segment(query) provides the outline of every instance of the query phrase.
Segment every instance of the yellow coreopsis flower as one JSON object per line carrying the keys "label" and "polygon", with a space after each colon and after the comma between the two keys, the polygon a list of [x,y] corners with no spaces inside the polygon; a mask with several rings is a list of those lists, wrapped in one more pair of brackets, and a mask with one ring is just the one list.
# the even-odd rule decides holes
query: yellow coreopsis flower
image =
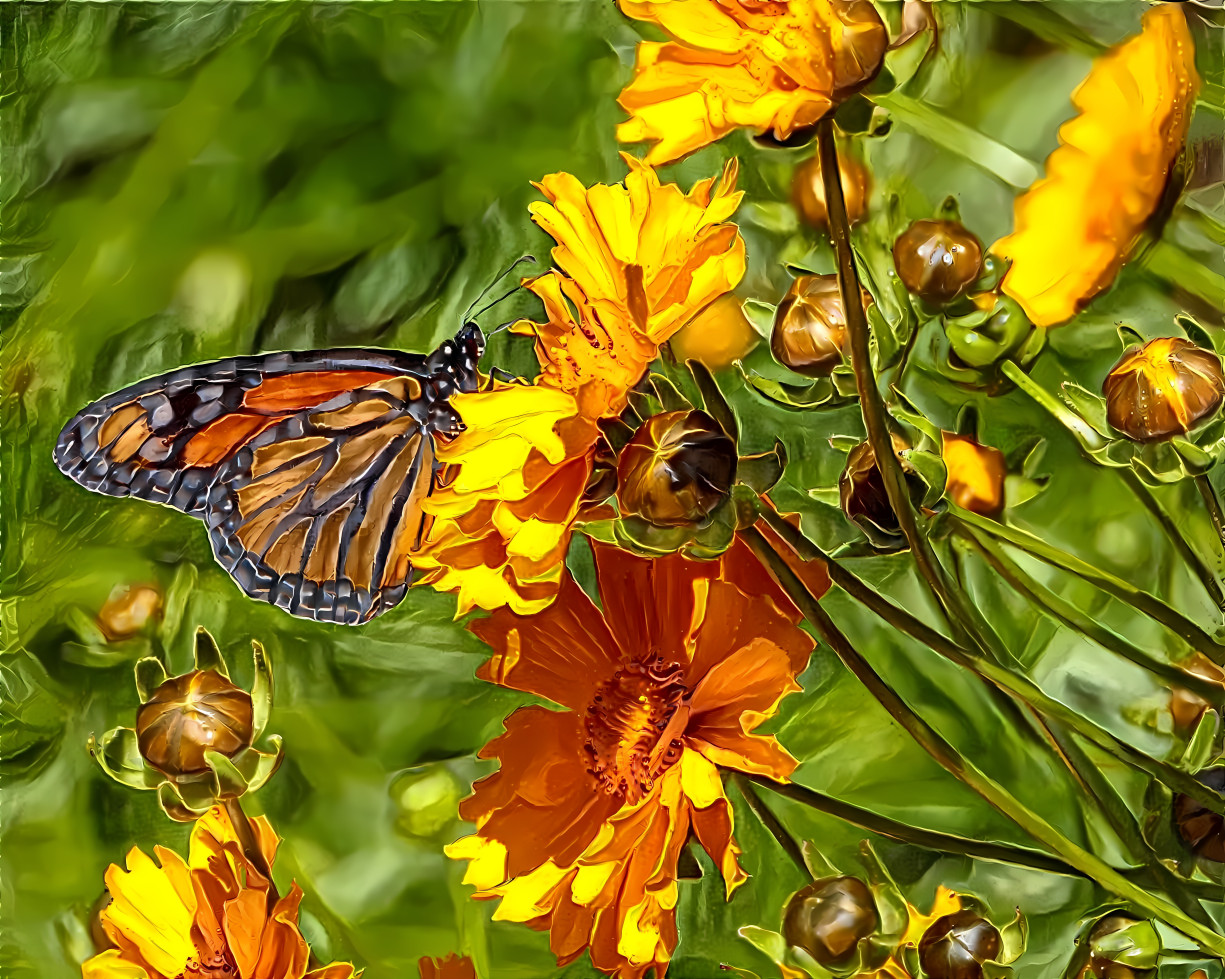
{"label": "yellow coreopsis flower", "polygon": [[570,174],[551,174],[538,185],[549,201],[532,205],[532,216],[555,240],[556,268],[526,283],[544,302],[546,322],[517,324],[518,331],[535,333],[542,372],[533,384],[494,382],[485,392],[455,395],[451,403],[465,423],[465,431],[437,451],[445,468],[436,491],[423,507],[434,520],[413,562],[434,588],[457,593],[459,609],[508,607],[523,614],[539,611],[553,601],[559,587],[573,524],[591,473],[600,418],[617,415],[665,341],[739,282],[745,271],[745,246],[735,225],[727,222],[739,202],[734,161],[717,180],[702,180],[687,195],[674,184],[662,184],[649,166],[626,156],[630,172],[623,185],[585,187]]}
{"label": "yellow coreopsis flower", "polygon": [[742,126],[784,141],[813,124],[877,74],[888,43],[887,30],[869,0],[621,0],[620,7],[628,16],[658,25],[672,40],[664,43],[642,42],[638,46],[634,78],[618,99],[632,118],[618,127],[618,138],[624,142],[652,141],[647,163],[658,164],[673,161]]}
{"label": "yellow coreopsis flower", "polygon": [[[192,832],[188,861],[166,848],[154,847],[160,866],[136,847],[128,854],[126,870],[113,864],[105,875],[112,901],[99,915],[101,926],[114,947],[87,960],[82,967],[83,979],[173,979],[187,975],[202,979],[353,979],[353,966],[339,963],[308,970],[310,951],[296,924],[302,893],[295,883],[287,896],[276,898],[271,883],[244,854],[228,816],[217,807],[198,820]],[[251,830],[267,867],[272,863],[279,840],[265,818],[250,819]]]}
{"label": "yellow coreopsis flower", "polygon": [[1050,326],[1067,321],[1112,283],[1160,201],[1175,161],[1184,144],[1200,79],[1195,71],[1193,42],[1179,3],[1162,3],[1145,13],[1142,32],[1099,58],[1072,97],[1079,114],[1060,128],[1060,145],[1046,161],[1046,175],[1016,200],[1014,232],[996,244],[994,251],[1013,263],[1003,282],[1003,290],[1020,304],[1035,325]]}

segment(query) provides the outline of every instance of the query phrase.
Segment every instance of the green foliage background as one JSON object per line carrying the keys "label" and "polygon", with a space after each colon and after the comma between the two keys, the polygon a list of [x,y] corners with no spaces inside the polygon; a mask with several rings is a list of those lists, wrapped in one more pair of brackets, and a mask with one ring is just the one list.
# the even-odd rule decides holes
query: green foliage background
{"label": "green foliage background", "polygon": [[[87,737],[133,719],[132,662],[151,651],[186,669],[194,626],[207,625],[246,680],[250,637],[267,644],[278,680],[271,730],[285,736],[289,760],[255,802],[285,838],[277,873],[305,888],[303,927],[321,959],[353,959],[374,979],[416,975],[417,957],[467,951],[485,976],[507,979],[555,974],[544,936],[490,919],[491,907],[470,901],[441,846],[462,833],[453,804],[486,768],[473,757],[523,697],[474,680],[484,647],[453,621],[454,601],[424,590],[362,630],[306,623],[247,600],[212,561],[202,526],[163,507],[90,495],[54,470],[50,449],[63,422],[91,398],[177,365],[255,351],[351,344],[427,350],[456,329],[466,305],[521,253],[547,258],[548,240],[527,219],[533,179],[564,168],[588,183],[624,176],[613,134],[639,31],[610,2],[7,4],[1,8],[4,243],[0,263],[4,427],[0,505],[3,587],[0,969],[10,979],[71,977],[91,950],[86,923],[106,866],[134,846],[185,846],[187,828],[164,819],[153,799],[106,780],[84,750]],[[1037,162],[1046,156],[1095,45],[1135,31],[1142,3],[939,3],[945,46],[911,95]],[[801,762],[800,783],[913,824],[975,838],[1026,843],[1015,828],[930,761],[823,648],[775,728]],[[1115,474],[1088,466],[1048,418],[1016,392],[983,405],[985,439],[1009,449],[1035,433],[1048,435],[1048,489],[1009,517],[1211,623],[1214,610]],[[918,711],[977,763],[1081,844],[1100,849],[1103,831],[1077,804],[1067,773],[1027,750],[972,680],[833,592],[825,602],[860,649]],[[1035,375],[1050,388],[1069,376],[1094,389],[1118,354],[1117,321],[1159,336],[1182,307],[1220,328],[1225,268],[1212,228],[1183,209],[1165,234],[1175,248],[1127,267],[1113,290],[1053,337]],[[1177,757],[1160,683],[1036,614],[972,561],[963,576],[1024,669],[1054,695],[1153,754]],[[939,883],[977,895],[1002,924],[1019,906],[1032,928],[1021,979],[1060,975],[1082,916],[1105,898],[1087,882],[873,840],[910,900],[926,910]],[[729,905],[704,853],[704,877],[682,884],[677,979],[715,977],[722,962],[774,976],[774,966],[735,934],[743,923],[777,928],[782,902],[803,881],[750,811],[737,807],[737,832],[752,879]],[[788,282],[783,260],[832,269],[827,246],[797,229],[786,202],[790,170],[808,151],[766,152],[738,134],[668,170],[684,186],[740,155],[748,198],[739,216],[751,259],[741,296],[775,303]],[[965,223],[988,243],[1010,228],[1013,188],[943,145],[940,134],[900,124],[866,148],[880,199],[898,194],[897,222],[930,215],[947,194],[957,196]],[[762,406],[727,372],[750,452],[781,436],[792,459],[777,501],[804,513],[805,529],[827,546],[856,538],[852,526],[807,490],[834,485],[842,460],[826,438],[860,432],[857,409],[802,415]],[[116,584],[154,582],[167,594],[166,616],[144,636],[107,645],[91,621]],[[1079,581],[1032,566],[1066,598],[1171,660],[1186,652],[1167,635]],[[781,799],[770,801],[787,826],[837,863],[853,854],[864,832]],[[933,614],[904,557],[854,561],[857,570],[919,615]],[[1220,30],[1199,23],[1200,68],[1208,83],[1194,133],[1220,132]],[[946,428],[969,395],[920,373],[907,390]],[[1211,529],[1191,486],[1162,489],[1161,500],[1211,553]],[[501,334],[485,363],[523,371],[531,367],[530,344]],[[1096,753],[1092,756],[1136,806],[1145,786]],[[1220,186],[1192,200],[1221,227]],[[519,295],[486,319],[489,324],[534,307]],[[782,377],[759,347],[750,366]],[[593,976],[585,959],[556,974]],[[405,798],[409,770],[430,776]],[[1162,975],[1187,976],[1193,965],[1172,963]],[[588,581],[581,543],[572,563]]]}

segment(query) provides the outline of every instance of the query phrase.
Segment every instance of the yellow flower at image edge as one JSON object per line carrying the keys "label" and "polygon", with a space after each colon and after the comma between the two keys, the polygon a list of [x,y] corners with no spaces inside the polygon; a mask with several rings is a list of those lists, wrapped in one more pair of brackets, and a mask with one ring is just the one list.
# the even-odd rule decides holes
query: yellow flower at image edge
{"label": "yellow flower at image edge", "polygon": [[888,32],[869,0],[781,0],[765,3],[754,0],[620,0],[620,7],[627,16],[656,24],[673,40],[663,43],[639,42],[634,78],[618,100],[632,118],[618,127],[617,138],[624,142],[654,141],[646,159],[651,165],[672,162],[742,126],[784,141],[810,126],[877,75],[888,43]]}
{"label": "yellow flower at image edge", "polygon": [[1194,64],[1194,46],[1180,3],[1161,3],[1144,14],[1142,32],[1099,58],[1072,98],[1079,114],[1060,128],[1060,146],[1047,158],[1046,175],[1015,201],[1015,231],[992,249],[1013,263],[1003,282],[1003,291],[1017,301],[1037,326],[1051,326],[1070,319],[1113,281],[1161,199],[1174,161],[1184,145],[1199,81]]}
{"label": "yellow flower at image edge", "polygon": [[[115,947],[88,959],[82,967],[83,979],[173,979],[185,975],[208,979],[353,979],[353,966],[338,963],[308,971],[309,949],[296,924],[302,891],[296,886],[269,906],[270,883],[244,855],[228,817],[221,809],[213,809],[196,822],[192,834],[188,861],[166,848],[154,847],[160,866],[137,847],[128,853],[127,870],[113,864],[106,873],[106,884],[113,901],[99,913],[102,929]],[[263,817],[250,820],[252,832],[267,864],[271,866],[279,840]]]}
{"label": "yellow flower at image edge", "polygon": [[718,561],[692,562],[675,555],[647,560],[597,542],[593,547],[603,611],[567,576],[560,596],[545,612],[525,618],[503,609],[469,627],[494,648],[494,657],[478,672],[482,678],[555,701],[565,710],[523,707],[506,719],[506,732],[482,749],[481,756],[500,759],[501,770],[479,782],[459,811],[478,831],[447,848],[448,856],[471,861],[464,882],[477,886],[477,897],[502,901],[494,916],[550,931],[550,948],[563,966],[589,949],[595,967],[624,979],[641,979],[652,967],[662,978],[676,944],[677,860],[692,831],[724,877],[728,896],[746,878],[737,861],[730,804],[723,790],[718,765],[786,781],[797,762],[771,737],[752,730],[774,714],[807,662],[814,641],[797,627],[798,612],[760,571],[746,545],[738,544]]}
{"label": "yellow flower at image edge", "polygon": [[718,178],[699,181],[688,193],[661,181],[649,166],[626,156],[630,172],[623,185],[584,186],[569,174],[551,174],[538,185],[549,201],[532,205],[532,218],[558,242],[552,253],[558,267],[525,283],[544,303],[545,323],[516,323],[516,331],[534,334],[542,372],[533,384],[492,383],[484,392],[456,395],[451,403],[464,421],[465,431],[438,449],[445,468],[434,494],[422,507],[434,520],[413,560],[426,584],[458,595],[458,611],[508,607],[524,615],[545,608],[557,594],[571,533],[592,468],[599,419],[617,415],[665,341],[736,286],[745,272],[745,246],[736,226],[726,221],[739,205],[734,161]]}

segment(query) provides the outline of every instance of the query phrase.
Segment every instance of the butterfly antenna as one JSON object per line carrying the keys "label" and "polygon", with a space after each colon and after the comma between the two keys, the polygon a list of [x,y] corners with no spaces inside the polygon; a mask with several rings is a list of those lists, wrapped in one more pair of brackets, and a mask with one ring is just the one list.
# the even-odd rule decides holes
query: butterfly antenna
{"label": "butterfly antenna", "polygon": [[503,301],[521,287],[517,285],[501,296],[487,304],[478,310],[476,308],[488,295],[495,288],[520,265],[526,263],[536,263],[536,258],[531,255],[524,255],[517,259],[491,282],[474,301],[468,308],[463,318],[463,323],[468,323]]}

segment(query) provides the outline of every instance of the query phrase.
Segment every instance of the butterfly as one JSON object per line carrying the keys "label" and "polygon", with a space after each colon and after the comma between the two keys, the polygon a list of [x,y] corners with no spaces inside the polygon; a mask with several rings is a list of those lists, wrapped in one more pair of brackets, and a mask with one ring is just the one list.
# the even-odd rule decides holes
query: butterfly
{"label": "butterfly", "polygon": [[87,406],[64,427],[54,448],[58,469],[87,489],[114,497],[130,496],[167,505],[204,521],[217,560],[247,594],[305,618],[352,625],[366,622],[404,599],[412,578],[411,555],[428,529],[422,506],[439,479],[435,447],[464,428],[449,400],[454,393],[477,391],[485,336],[471,321],[429,356],[374,349],[340,349],[237,357],[180,369],[134,384]]}

